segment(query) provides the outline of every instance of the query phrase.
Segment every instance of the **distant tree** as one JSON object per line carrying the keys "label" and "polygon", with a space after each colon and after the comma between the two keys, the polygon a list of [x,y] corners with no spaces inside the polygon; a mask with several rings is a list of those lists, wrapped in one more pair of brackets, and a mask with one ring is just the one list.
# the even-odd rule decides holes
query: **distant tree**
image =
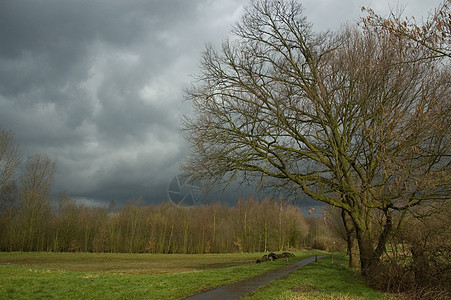
{"label": "distant tree", "polygon": [[[278,230],[277,235],[279,238],[279,245],[278,250],[287,250],[291,248],[300,248],[307,235],[308,231],[308,227],[304,217],[298,206],[288,203],[285,201],[280,200],[274,202],[276,210],[273,212],[277,214],[278,220]],[[312,245],[308,245],[309,248]]]}
{"label": "distant tree", "polygon": [[81,229],[83,225],[79,223],[80,216],[82,209],[72,198],[65,194],[61,194],[58,199],[58,206],[57,215],[55,218],[55,230],[53,248],[56,251],[78,251],[81,247],[81,242],[82,238],[81,233]]}
{"label": "distant tree", "polygon": [[2,192],[0,194],[1,199],[0,202],[0,251],[11,251],[15,250],[15,245],[17,242],[17,213],[18,193],[18,189],[17,185],[15,181],[10,181],[10,184],[3,188]]}
{"label": "distant tree", "polygon": [[[96,250],[99,251],[99,249],[94,249],[96,244],[101,246],[105,241],[101,239],[106,237],[100,234],[102,228],[106,223],[108,213],[106,208],[100,207],[89,207],[83,206],[81,210],[78,221],[82,231],[82,245],[81,250],[85,252],[92,252]],[[99,239],[96,239],[98,233],[100,235]]]}
{"label": "distant tree", "polygon": [[55,164],[47,156],[38,154],[28,157],[25,167],[25,173],[19,178],[20,188],[19,218],[18,221],[21,225],[21,240],[22,246],[21,250],[35,251],[36,250],[44,250],[47,245],[46,240],[46,236],[48,239],[48,232],[47,227],[51,219],[52,211],[49,199],[50,195],[50,191],[54,180]]}
{"label": "distant tree", "polygon": [[[335,34],[315,34],[303,15],[301,6],[296,1],[253,1],[233,31],[234,37],[224,43],[218,52],[209,45],[202,56],[201,71],[196,84],[185,93],[194,106],[194,116],[184,118],[184,126],[194,150],[185,165],[187,171],[213,182],[228,181],[238,178],[256,178],[265,186],[303,192],[312,198],[342,209],[351,222],[358,243],[362,272],[378,262],[393,226],[393,216],[408,212],[422,213],[436,201],[447,201],[450,187],[450,131],[451,125],[450,76],[449,67],[436,60],[424,60],[426,50],[411,51],[412,45],[401,38],[394,43],[391,32],[375,33],[371,31],[348,28]],[[244,239],[248,237],[246,214],[242,214]]]}
{"label": "distant tree", "polygon": [[47,199],[50,195],[50,191],[54,181],[54,175],[56,166],[47,155],[36,154],[28,157],[25,167],[25,173],[21,176],[20,180],[21,188],[23,194],[29,193],[33,193],[38,194]]}
{"label": "distant tree", "polygon": [[145,212],[142,199],[140,198],[135,200],[130,201],[119,213],[120,224],[122,228],[121,232],[123,233],[122,241],[124,244],[125,251],[131,253],[140,251],[137,249],[144,249],[145,241],[143,237],[144,231],[145,216],[144,215]]}
{"label": "distant tree", "polygon": [[10,191],[11,187],[11,183],[12,177],[17,167],[20,163],[20,154],[17,146],[14,142],[14,135],[12,131],[8,131],[0,127],[0,202],[0,209],[2,206],[4,198],[4,194],[6,194]]}

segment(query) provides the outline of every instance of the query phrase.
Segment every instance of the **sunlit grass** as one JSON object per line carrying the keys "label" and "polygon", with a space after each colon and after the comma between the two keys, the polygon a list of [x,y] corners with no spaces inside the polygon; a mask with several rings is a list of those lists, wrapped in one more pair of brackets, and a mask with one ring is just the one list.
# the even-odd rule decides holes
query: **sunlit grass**
{"label": "sunlit grass", "polygon": [[347,268],[348,261],[346,255],[334,253],[333,261],[329,258],[323,258],[300,269],[279,280],[271,282],[255,291],[249,296],[242,299],[335,299],[383,299],[387,297],[381,293],[375,291],[364,285],[363,281],[360,276],[353,271]]}

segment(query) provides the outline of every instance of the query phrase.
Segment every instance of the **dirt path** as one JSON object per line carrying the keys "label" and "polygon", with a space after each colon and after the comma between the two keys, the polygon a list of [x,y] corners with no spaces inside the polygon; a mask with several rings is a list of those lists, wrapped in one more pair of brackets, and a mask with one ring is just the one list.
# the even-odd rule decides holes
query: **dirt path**
{"label": "dirt path", "polygon": [[[267,272],[250,278],[227,285],[199,294],[184,299],[187,300],[208,300],[210,299],[219,300],[237,299],[256,289],[261,286],[266,284],[274,280],[281,278],[298,269],[310,263],[315,261],[315,256],[314,256],[300,260],[291,264]],[[323,258],[329,255],[316,256],[317,260]]]}

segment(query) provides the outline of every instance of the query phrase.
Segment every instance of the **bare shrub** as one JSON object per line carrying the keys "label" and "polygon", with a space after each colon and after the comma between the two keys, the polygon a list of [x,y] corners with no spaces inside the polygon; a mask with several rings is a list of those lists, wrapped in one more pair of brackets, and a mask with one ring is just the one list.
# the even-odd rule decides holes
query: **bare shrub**
{"label": "bare shrub", "polygon": [[369,283],[372,287],[389,292],[406,293],[410,299],[451,299],[451,233],[449,229],[451,214],[447,203],[438,211],[432,215],[407,219],[400,228],[395,232],[391,239],[391,247],[378,266],[372,268],[368,277]]}

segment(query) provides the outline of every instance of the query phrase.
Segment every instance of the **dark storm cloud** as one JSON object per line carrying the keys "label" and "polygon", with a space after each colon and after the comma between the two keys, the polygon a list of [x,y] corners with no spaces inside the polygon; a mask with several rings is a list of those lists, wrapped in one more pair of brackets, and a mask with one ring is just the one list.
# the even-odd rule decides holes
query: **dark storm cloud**
{"label": "dark storm cloud", "polygon": [[197,64],[203,45],[218,33],[224,37],[240,7],[240,2],[204,1],[19,1],[0,2],[0,32],[2,46],[0,50],[0,126],[14,130],[17,142],[25,156],[35,153],[45,153],[57,162],[55,192],[65,192],[76,197],[94,201],[105,201],[113,199],[119,202],[141,196],[147,201],[162,201],[166,196],[167,181],[178,172],[178,167],[185,154],[184,142],[178,131],[180,115],[189,110],[189,104],[182,102],[182,91],[189,81],[188,75]]}
{"label": "dark storm cloud", "polygon": [[[246,2],[238,0],[167,0],[108,0],[2,0],[0,6],[0,126],[14,131],[16,139],[24,156],[40,153],[49,155],[58,164],[54,192],[64,192],[87,203],[106,203],[113,199],[119,204],[133,198],[142,197],[146,203],[165,200],[168,181],[179,172],[178,168],[187,151],[186,143],[178,131],[180,116],[190,112],[190,104],[183,101],[183,89],[190,84],[190,74],[197,74],[200,55],[205,43],[210,42],[217,45],[225,38],[231,27],[238,19]],[[314,22],[328,19],[326,28],[350,18],[345,17],[349,10],[340,10],[334,1],[315,1],[305,1],[306,14]],[[349,0],[345,6],[353,7],[352,11],[360,10],[362,2]],[[334,23],[333,16],[341,19]]]}

